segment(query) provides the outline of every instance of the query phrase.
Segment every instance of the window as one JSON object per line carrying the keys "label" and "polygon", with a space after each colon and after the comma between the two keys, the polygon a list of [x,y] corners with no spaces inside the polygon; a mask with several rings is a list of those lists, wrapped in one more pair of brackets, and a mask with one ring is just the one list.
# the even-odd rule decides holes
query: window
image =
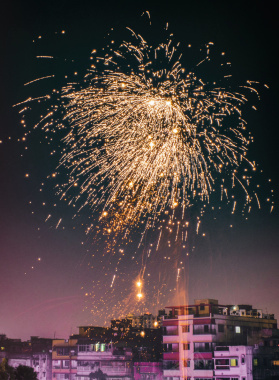
{"label": "window", "polygon": [[229,364],[229,359],[219,358],[221,359],[216,359],[215,362],[215,368],[216,370],[220,369],[224,370],[228,370],[230,369]]}
{"label": "window", "polygon": [[243,353],[241,356],[241,364],[245,364],[245,356]]}
{"label": "window", "polygon": [[185,325],[183,326],[182,327],[182,333],[186,333],[190,331],[190,326],[189,325]]}
{"label": "window", "polygon": [[184,367],[190,367],[190,360],[184,360]]}
{"label": "window", "polygon": [[52,363],[52,367],[55,369],[60,369],[61,365],[61,360],[53,360]]}
{"label": "window", "polygon": [[219,324],[218,327],[218,332],[224,332],[224,325],[223,324]]}
{"label": "window", "polygon": [[183,346],[183,350],[190,350],[190,343],[184,343]]}
{"label": "window", "polygon": [[194,345],[194,352],[209,352],[213,350],[215,346],[215,343],[203,342],[195,342]]}
{"label": "window", "polygon": [[236,326],[235,329],[236,334],[237,333],[241,333],[241,329],[240,326]]}
{"label": "window", "polygon": [[106,347],[106,345],[105,344],[101,344],[101,352],[104,352]]}
{"label": "window", "polygon": [[69,347],[61,347],[57,348],[57,355],[64,356],[69,355]]}
{"label": "window", "polygon": [[205,310],[205,305],[204,304],[200,304],[200,310],[203,311]]}
{"label": "window", "polygon": [[254,366],[258,366],[258,358],[254,358],[253,360],[253,364]]}
{"label": "window", "polygon": [[203,370],[213,369],[213,360],[197,359],[195,360],[194,361],[194,369]]}
{"label": "window", "polygon": [[208,325],[204,325],[204,332],[207,333],[208,333],[209,329],[209,326]]}
{"label": "window", "polygon": [[216,359],[215,362],[216,365],[229,365],[229,359],[225,359],[221,358],[223,359]]}
{"label": "window", "polygon": [[231,367],[235,367],[238,366],[238,359],[230,359],[230,365]]}
{"label": "window", "polygon": [[79,345],[78,347],[78,351],[81,352],[85,352],[90,351],[90,346],[88,345]]}

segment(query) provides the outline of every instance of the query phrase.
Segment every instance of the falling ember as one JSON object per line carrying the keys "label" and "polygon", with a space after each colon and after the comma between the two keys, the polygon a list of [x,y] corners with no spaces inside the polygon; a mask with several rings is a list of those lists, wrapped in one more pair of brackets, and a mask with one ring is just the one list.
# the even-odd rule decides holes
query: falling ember
{"label": "falling ember", "polygon": [[[204,236],[201,222],[205,208],[210,203],[217,211],[216,202],[230,203],[230,210],[233,214],[242,204],[250,210],[252,197],[261,206],[256,192],[248,192],[250,173],[243,173],[243,166],[255,171],[256,163],[250,163],[246,156],[251,138],[242,112],[248,100],[246,93],[255,92],[251,81],[244,86],[234,86],[227,75],[221,74],[209,81],[205,72],[209,64],[214,69],[215,61],[210,55],[211,43],[207,43],[202,59],[198,59],[194,65],[187,63],[181,53],[179,45],[174,43],[172,37],[168,36],[166,41],[154,47],[141,36],[132,31],[131,35],[119,44],[111,41],[99,56],[92,50],[87,73],[81,78],[75,70],[75,82],[68,74],[69,83],[47,95],[27,99],[18,105],[29,108],[29,103],[40,102],[51,105],[34,127],[42,129],[50,145],[57,141],[56,152],[58,167],[50,172],[49,180],[57,182],[56,188],[59,198],[75,208],[75,216],[81,215],[81,211],[90,207],[90,223],[84,229],[94,235],[113,264],[107,286],[112,293],[120,282],[121,271],[117,271],[128,255],[118,250],[138,238],[135,245],[136,252],[131,254],[133,263],[144,268],[154,259],[159,272],[172,256],[176,260],[183,254],[183,260],[192,255],[191,235],[198,234]],[[131,299],[139,301],[148,299],[147,273],[137,268],[137,274],[129,282],[133,290]],[[180,283],[185,273],[182,265],[175,266],[174,282]],[[164,259],[160,256],[165,246],[170,252]],[[137,255],[141,246],[144,250],[140,261]],[[148,244],[152,234],[153,248]],[[43,84],[47,77],[38,78]],[[50,213],[46,220],[55,218]],[[57,222],[56,229],[60,225],[62,218]],[[28,82],[31,87],[36,80]],[[163,284],[163,275],[158,281]],[[54,76],[50,75],[48,79],[52,81]],[[208,78],[213,77],[210,70]]]}
{"label": "falling ember", "polygon": [[[52,124],[67,131],[63,141],[65,145],[60,161],[60,166],[65,167],[68,174],[68,182],[61,186],[61,198],[68,194],[72,204],[87,205],[94,210],[101,209],[103,217],[108,215],[106,210],[110,210],[110,219],[123,214],[123,229],[137,225],[146,219],[147,214],[153,221],[166,210],[179,207],[183,215],[191,203],[198,200],[210,202],[211,191],[215,190],[217,177],[222,178],[225,173],[238,181],[245,190],[247,185],[237,177],[237,170],[242,161],[246,161],[245,156],[249,142],[244,135],[246,124],[242,117],[241,108],[247,101],[245,95],[240,92],[225,88],[221,83],[217,86],[206,82],[194,73],[183,69],[178,48],[169,41],[154,48],[148,45],[142,36],[132,33],[133,42],[124,42],[102,57],[90,56],[94,63],[80,83],[70,83],[63,87],[57,105],[39,123],[46,122],[45,126]],[[55,120],[56,110],[63,113],[63,120]],[[209,53],[209,45],[207,50],[206,63]],[[245,89],[252,88],[249,82]],[[112,229],[106,228],[107,233],[111,233]],[[75,187],[79,192],[72,192]]]}

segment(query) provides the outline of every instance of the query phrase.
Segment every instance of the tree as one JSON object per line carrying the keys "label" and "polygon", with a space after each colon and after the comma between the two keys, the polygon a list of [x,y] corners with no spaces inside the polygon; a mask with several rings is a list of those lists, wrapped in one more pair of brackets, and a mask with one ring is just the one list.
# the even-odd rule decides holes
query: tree
{"label": "tree", "polygon": [[102,380],[106,380],[107,376],[107,375],[102,372],[102,370],[98,369],[97,371],[90,373],[89,378],[92,379]]}
{"label": "tree", "polygon": [[5,358],[4,357],[0,365],[0,380],[15,380],[14,372],[14,368],[8,365],[8,360]]}
{"label": "tree", "polygon": [[28,366],[20,365],[14,370],[15,380],[37,380],[37,375],[33,368]]}

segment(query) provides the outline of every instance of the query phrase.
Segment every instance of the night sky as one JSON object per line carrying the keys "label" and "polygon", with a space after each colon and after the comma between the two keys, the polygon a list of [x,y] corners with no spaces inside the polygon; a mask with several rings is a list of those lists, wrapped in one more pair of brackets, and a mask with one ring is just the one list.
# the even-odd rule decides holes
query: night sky
{"label": "night sky", "polygon": [[[77,219],[72,219],[72,210],[61,202],[54,192],[55,180],[45,180],[55,170],[56,160],[49,156],[50,146],[39,142],[44,139],[39,131],[32,132],[27,142],[21,140],[24,132],[18,110],[13,105],[37,94],[59,87],[62,74],[77,71],[81,77],[86,71],[91,50],[103,48],[105,34],[113,27],[120,39],[123,27],[128,26],[137,31],[143,31],[142,12],[150,11],[154,34],[150,38],[159,42],[164,25],[169,22],[169,30],[185,49],[189,43],[197,50],[210,41],[214,42],[216,51],[224,51],[232,65],[233,80],[240,84],[249,79],[259,82],[260,102],[253,96],[251,105],[256,104],[257,111],[246,110],[246,119],[254,140],[248,156],[257,162],[259,170],[255,182],[260,185],[261,209],[254,207],[249,215],[237,211],[233,216],[226,207],[213,222],[210,215],[205,215],[199,237],[192,231],[190,254],[186,261],[185,282],[188,290],[185,300],[191,302],[197,298],[216,298],[222,304],[248,304],[279,317],[278,289],[279,281],[279,202],[278,194],[279,176],[278,143],[278,29],[274,2],[251,2],[192,1],[160,3],[126,2],[63,1],[10,1],[2,13],[1,27],[1,92],[0,155],[1,159],[0,236],[0,287],[1,291],[0,332],[10,337],[27,339],[32,335],[66,338],[77,331],[77,326],[90,324],[103,325],[112,317],[118,317],[121,313],[149,311],[154,313],[160,308],[175,303],[178,296],[174,278],[177,254],[175,245],[170,250],[165,246],[147,263],[144,279],[145,300],[138,304],[135,296],[134,281],[140,269],[141,253],[132,261],[136,245],[134,241],[125,248],[125,253],[114,288],[110,288],[115,258],[104,254],[106,248],[102,241],[97,244],[94,236],[83,233],[88,222],[89,209]],[[43,84],[38,83],[33,86],[23,86],[27,82],[43,75],[51,75],[54,71],[58,73],[57,78]],[[55,55],[55,64],[37,62],[36,55]],[[38,111],[28,113],[28,129],[38,121]],[[153,296],[159,276],[163,294],[154,301]],[[274,210],[270,214],[270,205],[265,201],[270,195],[270,189],[274,190]],[[168,265],[164,265],[164,257],[169,257]],[[51,218],[45,222],[50,213]]]}

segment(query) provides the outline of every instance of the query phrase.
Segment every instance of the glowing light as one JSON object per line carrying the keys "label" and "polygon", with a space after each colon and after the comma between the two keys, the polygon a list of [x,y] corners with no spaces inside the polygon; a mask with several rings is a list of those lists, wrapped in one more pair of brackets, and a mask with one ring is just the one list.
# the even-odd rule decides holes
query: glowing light
{"label": "glowing light", "polygon": [[[154,219],[169,206],[175,207],[181,206],[183,213],[193,199],[208,201],[216,183],[215,178],[223,175],[224,167],[230,168],[234,178],[245,188],[234,171],[243,160],[247,147],[247,141],[243,134],[245,123],[241,114],[241,107],[246,101],[246,97],[239,92],[228,91],[223,87],[205,83],[193,73],[183,70],[176,48],[167,43],[152,49],[142,37],[133,33],[136,43],[124,42],[112,52],[113,58],[97,57],[93,67],[82,81],[83,85],[70,83],[62,89],[60,108],[64,111],[64,124],[69,129],[64,141],[66,145],[60,163],[69,171],[69,183],[63,185],[64,193],[70,192],[73,187],[79,186],[81,196],[74,196],[73,201],[90,204],[94,210],[100,206],[121,208],[121,214],[126,216],[126,224],[132,225],[137,223],[148,213]],[[227,128],[224,120],[234,114],[234,123]]]}
{"label": "glowing light", "polygon": [[142,299],[143,295],[142,293],[138,293],[137,296],[139,300]]}

